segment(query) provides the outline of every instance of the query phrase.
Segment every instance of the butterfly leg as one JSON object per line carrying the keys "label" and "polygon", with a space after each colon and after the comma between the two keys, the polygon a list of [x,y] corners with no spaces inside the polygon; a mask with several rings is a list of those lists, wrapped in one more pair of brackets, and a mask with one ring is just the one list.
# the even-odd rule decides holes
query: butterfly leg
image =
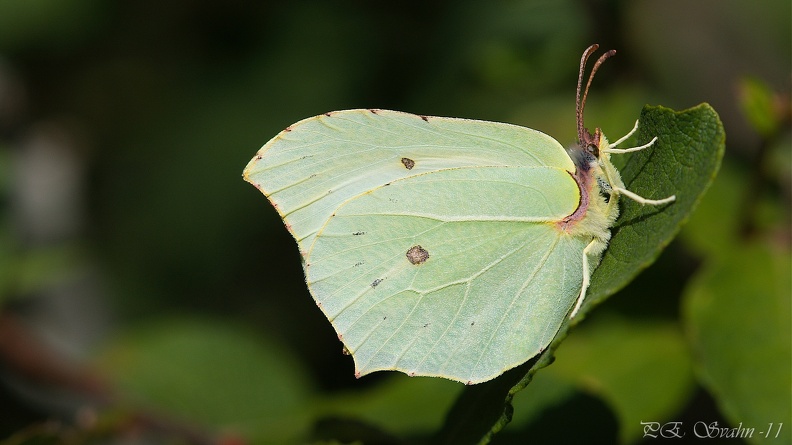
{"label": "butterfly leg", "polygon": [[605,244],[600,240],[595,238],[583,249],[583,279],[580,294],[572,311],[569,316],[570,319],[574,318],[582,305],[586,295],[590,282],[591,268],[589,262],[589,257],[597,256],[605,249]]}
{"label": "butterfly leg", "polygon": [[639,151],[652,146],[656,142],[658,138],[654,137],[651,141],[645,144],[640,146],[623,149],[616,149],[615,147],[623,142],[628,139],[637,131],[639,122],[637,119],[632,130],[627,134],[615,142],[614,143],[610,143],[606,149],[602,150],[603,152],[615,154],[620,154]]}
{"label": "butterfly leg", "polygon": [[613,187],[613,190],[620,194],[625,196],[637,202],[642,205],[661,205],[669,203],[676,200],[675,194],[663,199],[655,200],[644,198],[639,195],[624,188],[620,187]]}
{"label": "butterfly leg", "polygon": [[611,148],[615,147],[626,140],[630,138],[637,130],[639,122],[640,121],[636,120],[633,129],[624,136],[615,142],[610,144],[609,143],[609,148]]}
{"label": "butterfly leg", "polygon": [[[639,151],[652,146],[656,142],[658,138],[654,137],[651,141],[645,144],[640,146],[623,149],[618,149],[612,148],[615,144],[610,145],[607,149],[603,150],[604,152],[614,154],[620,154]],[[617,143],[622,141],[620,139]]]}
{"label": "butterfly leg", "polygon": [[[675,201],[675,195],[673,195],[663,199],[655,200],[644,198],[637,194],[628,190],[623,187],[613,186],[613,190],[619,194],[623,195],[643,205],[663,205]],[[626,135],[614,143],[610,144],[608,148],[603,150],[603,152],[614,154],[620,154],[638,151],[651,147],[659,139],[655,137],[649,142],[643,145],[625,149],[615,149],[613,147],[619,144],[631,136],[638,129],[638,121],[636,121],[634,128]]]}

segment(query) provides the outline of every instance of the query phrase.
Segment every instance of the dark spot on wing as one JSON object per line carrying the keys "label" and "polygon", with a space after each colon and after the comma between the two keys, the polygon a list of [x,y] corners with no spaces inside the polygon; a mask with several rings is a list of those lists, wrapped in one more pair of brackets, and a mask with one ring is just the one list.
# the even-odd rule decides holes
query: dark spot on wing
{"label": "dark spot on wing", "polygon": [[357,232],[352,233],[352,235],[357,236],[364,235],[367,233],[363,231],[359,231]]}
{"label": "dark spot on wing", "polygon": [[429,119],[428,116],[423,115],[419,115],[420,118],[426,122],[428,122]]}
{"label": "dark spot on wing", "polygon": [[416,265],[426,262],[429,257],[429,252],[419,245],[415,245],[406,252],[406,256],[408,260],[411,264]]}
{"label": "dark spot on wing", "polygon": [[379,279],[375,279],[371,284],[371,287],[374,288],[380,284],[383,280],[378,278]]}
{"label": "dark spot on wing", "polygon": [[323,114],[326,115],[324,116],[331,117],[333,113],[331,112],[327,112]]}
{"label": "dark spot on wing", "polygon": [[405,157],[403,157],[402,159],[401,157],[401,162],[407,170],[411,170],[415,165],[415,161],[409,158]]}
{"label": "dark spot on wing", "polygon": [[377,115],[379,110],[380,109],[369,109],[367,110],[376,115]]}

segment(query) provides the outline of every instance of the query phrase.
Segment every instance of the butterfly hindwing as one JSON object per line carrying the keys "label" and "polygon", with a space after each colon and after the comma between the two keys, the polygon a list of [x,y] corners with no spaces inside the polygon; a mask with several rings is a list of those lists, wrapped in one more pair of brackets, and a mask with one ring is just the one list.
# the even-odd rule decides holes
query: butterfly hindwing
{"label": "butterfly hindwing", "polygon": [[582,279],[581,257],[585,242],[561,234],[554,223],[575,210],[578,198],[576,184],[565,170],[547,167],[487,167],[447,169],[403,179],[359,196],[342,205],[319,232],[306,260],[306,276],[309,288],[353,356],[358,374],[393,368],[414,375],[434,375],[472,383],[487,380],[535,355],[552,339],[579,292]]}

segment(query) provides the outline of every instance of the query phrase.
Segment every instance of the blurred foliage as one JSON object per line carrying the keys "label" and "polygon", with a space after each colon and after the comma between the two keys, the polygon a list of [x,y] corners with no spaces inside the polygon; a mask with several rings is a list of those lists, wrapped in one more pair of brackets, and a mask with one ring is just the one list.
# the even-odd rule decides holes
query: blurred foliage
{"label": "blurred foliage", "polygon": [[784,123],[784,118],[790,116],[785,116],[781,108],[784,106],[783,99],[779,97],[775,97],[769,86],[756,79],[746,78],[748,79],[742,79],[739,85],[739,102],[743,112],[749,122],[759,135],[765,138],[771,137],[778,132],[780,128]]}
{"label": "blurred foliage", "polygon": [[[557,357],[516,400],[513,420],[493,443],[596,443],[641,441],[641,421],[683,420],[690,440],[695,421],[756,428],[753,442],[776,443],[760,434],[771,423],[786,422],[777,443],[789,442],[790,366],[790,204],[792,200],[792,137],[790,133],[790,73],[792,69],[792,5],[785,0],[756,3],[728,0],[685,1],[531,0],[408,2],[325,1],[265,2],[54,0],[0,1],[0,299],[6,311],[25,317],[38,335],[70,359],[94,362],[114,392],[112,403],[74,398],[17,372],[5,356],[0,404],[0,438],[12,443],[152,440],[183,443],[207,438],[224,443],[354,443],[430,443],[461,387],[443,380],[410,378],[383,373],[355,381],[350,360],[305,288],[297,250],[274,210],[240,178],[241,168],[267,139],[299,119],[336,109],[378,107],[424,114],[506,121],[542,130],[565,144],[574,141],[574,88],[580,51],[593,42],[620,51],[599,76],[590,95],[586,123],[612,137],[628,132],[645,102],[681,109],[706,101],[717,110],[727,131],[727,153],[721,173],[682,233],[653,266],[590,315],[557,351]],[[45,139],[76,161],[77,187],[69,186],[52,166],[21,161],[53,126],[70,137]],[[29,215],[44,215],[53,225],[72,216],[26,211],[38,205],[76,212],[79,221],[54,234],[36,229]],[[80,192],[72,200],[60,197],[68,189]]]}
{"label": "blurred foliage", "polygon": [[298,433],[306,429],[308,421],[306,405],[310,384],[295,361],[275,344],[232,326],[197,320],[184,320],[175,317],[146,326],[139,326],[113,344],[113,348],[103,357],[105,372],[114,376],[120,390],[126,392],[131,403],[157,410],[165,410],[205,427],[232,431],[259,443],[282,443],[294,441]]}
{"label": "blurred foliage", "polygon": [[[787,252],[776,251],[761,243],[734,248],[729,254],[712,261],[690,284],[685,296],[685,321],[692,348],[703,384],[712,392],[730,423],[765,427],[770,422],[784,422],[792,417],[790,405],[790,364],[792,360],[792,328],[789,315],[792,311],[788,286],[792,281],[792,262]],[[790,429],[780,431],[779,443],[790,443]],[[758,435],[751,443],[761,443],[766,439]]]}
{"label": "blurred foliage", "polygon": [[[621,443],[631,443],[640,438],[643,429],[640,422],[646,419],[670,419],[684,406],[694,384],[690,363],[681,333],[673,323],[666,322],[646,323],[627,322],[623,320],[603,318],[577,336],[570,337],[571,345],[559,350],[556,367],[548,368],[549,372],[556,373],[576,382],[579,387],[602,398],[614,412],[621,426],[619,434]],[[626,364],[621,357],[631,357],[630,361]],[[645,385],[650,380],[653,385]]]}

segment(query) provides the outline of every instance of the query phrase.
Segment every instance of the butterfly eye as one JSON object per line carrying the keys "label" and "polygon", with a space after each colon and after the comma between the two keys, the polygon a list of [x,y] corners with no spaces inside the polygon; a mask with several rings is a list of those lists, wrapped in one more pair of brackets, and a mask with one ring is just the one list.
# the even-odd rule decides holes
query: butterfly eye
{"label": "butterfly eye", "polygon": [[586,148],[586,151],[596,157],[599,157],[599,151],[597,145],[593,144],[588,144]]}

